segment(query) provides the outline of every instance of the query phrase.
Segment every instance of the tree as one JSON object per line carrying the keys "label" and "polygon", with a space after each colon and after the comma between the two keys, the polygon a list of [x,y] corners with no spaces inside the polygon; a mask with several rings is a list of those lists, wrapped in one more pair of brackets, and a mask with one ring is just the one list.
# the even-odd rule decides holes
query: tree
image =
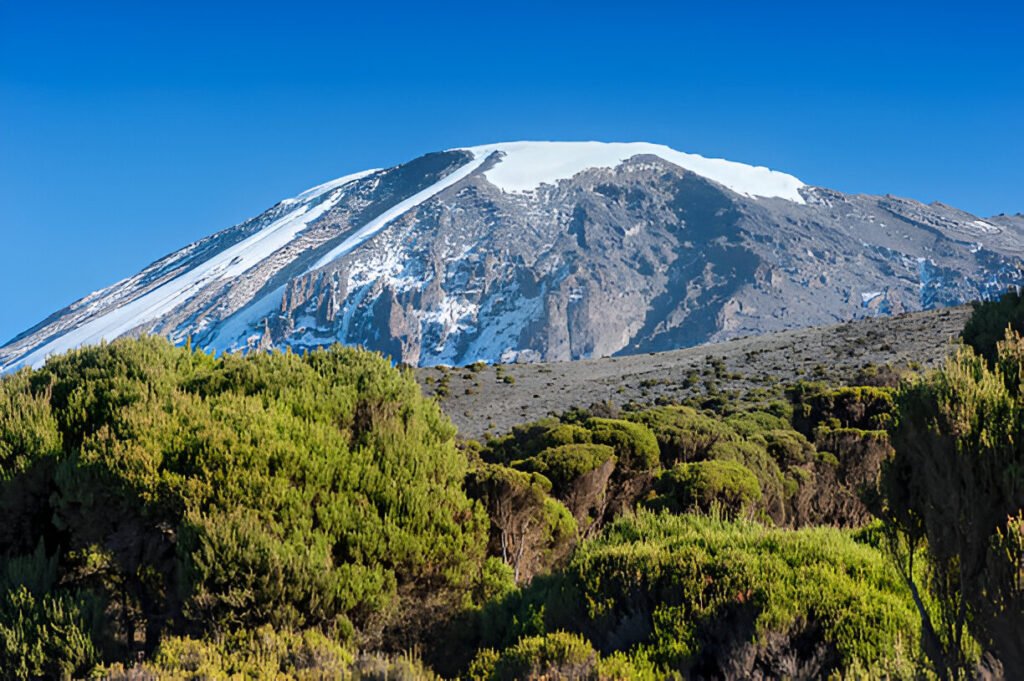
{"label": "tree", "polygon": [[481,501],[490,516],[492,525],[492,545],[505,562],[513,568],[515,582],[519,583],[528,579],[566,554],[576,533],[576,525],[570,512],[560,503],[546,495],[551,489],[551,482],[542,474],[523,472],[497,464],[481,464],[467,476],[466,487],[470,496]]}
{"label": "tree", "polygon": [[997,345],[1004,337],[1007,327],[1019,334],[1024,334],[1024,292],[1019,289],[1012,289],[997,300],[976,302],[971,316],[965,325],[962,335],[963,341],[991,363],[995,361],[997,353]]}
{"label": "tree", "polygon": [[[891,544],[922,619],[924,648],[941,679],[964,675],[972,664],[967,631],[1000,662],[1010,679],[1024,675],[1024,563],[1021,557],[1021,514],[1024,498],[1024,339],[1009,329],[995,352],[993,367],[970,347],[962,347],[939,371],[903,387],[897,395],[898,422],[893,435],[894,456],[884,469],[881,488],[884,499],[880,513],[887,525]],[[913,563],[922,548],[928,560],[924,571]]]}
{"label": "tree", "polygon": [[551,482],[553,495],[567,506],[575,519],[581,536],[586,536],[593,530],[598,529],[607,503],[609,481],[616,467],[615,450],[609,446],[597,444],[568,444],[549,448],[526,460],[515,462],[517,468],[541,474]]}

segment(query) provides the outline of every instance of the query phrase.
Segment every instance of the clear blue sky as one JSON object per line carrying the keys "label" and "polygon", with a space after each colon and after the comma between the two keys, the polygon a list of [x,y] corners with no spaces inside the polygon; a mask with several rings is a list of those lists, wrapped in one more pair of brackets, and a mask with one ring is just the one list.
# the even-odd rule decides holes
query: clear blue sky
{"label": "clear blue sky", "polygon": [[259,212],[284,197],[351,171],[401,162],[427,151],[513,139],[589,139],[662,142],[681,150],[774,167],[816,184],[851,192],[892,193],[927,201],[940,200],[980,214],[1024,211],[1024,12],[1013,3],[938,3],[604,2],[249,2],[0,0],[0,330],[0,343],[74,299],[135,272],[159,256]]}

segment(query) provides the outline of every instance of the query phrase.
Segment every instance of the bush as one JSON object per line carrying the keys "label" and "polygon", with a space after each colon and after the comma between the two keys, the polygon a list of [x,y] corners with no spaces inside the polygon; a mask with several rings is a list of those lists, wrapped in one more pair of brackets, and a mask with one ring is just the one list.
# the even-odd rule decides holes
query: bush
{"label": "bush", "polygon": [[567,553],[576,535],[577,527],[572,514],[559,502],[547,496],[552,483],[542,474],[524,472],[496,464],[479,464],[468,476],[466,481],[468,493],[483,504],[491,520],[490,552],[498,556],[513,569],[513,580],[518,583],[548,569]]}
{"label": "bush", "polygon": [[608,462],[615,463],[615,450],[609,446],[597,444],[568,444],[549,448],[525,460],[514,462],[515,467],[544,475],[552,484],[552,490],[556,496],[561,496],[571,484],[582,476],[599,468]]}
{"label": "bush", "polygon": [[[985,650],[1001,662],[1009,679],[1024,675],[1024,587],[1024,554],[1020,547],[1021,515],[1024,497],[1024,338],[1009,330],[997,347],[994,365],[965,346],[938,371],[903,387],[898,395],[899,421],[892,438],[895,455],[885,468],[882,483],[885,504],[879,514],[887,521],[892,547],[910,590],[927,587],[933,600],[919,603],[926,649],[936,667],[947,673],[968,673],[974,660],[963,632],[969,630]],[[923,581],[913,568],[917,548],[926,544],[931,578]]]}
{"label": "bush", "polygon": [[790,393],[798,406],[794,413],[794,428],[812,438],[815,430],[821,426],[851,428],[866,430],[886,430],[892,425],[895,412],[894,391],[889,388],[862,386],[833,389],[813,384],[797,385]]}
{"label": "bush", "polygon": [[587,640],[577,635],[564,632],[554,632],[546,635],[524,638],[514,645],[500,652],[488,648],[480,652],[470,667],[468,678],[480,681],[505,681],[554,679],[593,680],[637,678],[637,674],[628,662],[619,659],[604,661]]}
{"label": "bush", "polygon": [[530,423],[514,426],[511,433],[488,443],[488,456],[490,460],[507,464],[513,460],[529,458],[548,448],[571,444],[583,444],[591,442],[591,432],[578,424],[564,423],[552,417]]}
{"label": "bush", "polygon": [[809,676],[821,678],[860,666],[882,676],[913,677],[917,625],[913,607],[896,574],[877,550],[858,544],[840,531],[822,528],[793,531],[768,529],[749,522],[726,522],[705,517],[642,513],[615,523],[598,539],[581,545],[565,573],[584,611],[577,625],[600,650],[632,650],[656,664],[660,670],[707,677],[749,677],[756,668],[769,677],[784,676],[785,670],[771,667],[789,655],[802,665],[819,665]]}
{"label": "bush", "polygon": [[96,671],[112,681],[129,681],[133,679],[176,680],[185,678],[217,681],[242,678],[255,679],[294,679],[298,681],[319,681],[323,679],[398,679],[431,681],[438,678],[411,654],[394,657],[364,653],[356,654],[317,630],[291,631],[262,626],[255,630],[234,632],[214,639],[196,639],[185,637],[172,637],[162,642],[151,660],[128,669],[119,663]]}
{"label": "bush", "polygon": [[99,660],[100,654],[93,637],[92,622],[100,611],[88,598],[74,593],[45,594],[37,595],[22,585],[7,590],[0,595],[0,678],[11,679],[46,678],[59,679],[84,676]]}
{"label": "bush", "polygon": [[663,406],[631,414],[630,419],[647,427],[656,437],[660,451],[662,464],[669,468],[676,463],[698,460],[707,458],[712,447],[720,441],[730,441],[739,439],[736,433],[730,427],[716,419],[701,413],[690,407],[678,406]]}
{"label": "bush", "polygon": [[658,440],[650,430],[641,424],[618,419],[600,418],[589,418],[584,425],[590,431],[592,442],[613,447],[619,468],[625,471],[638,472],[656,471],[659,464],[659,447]]}

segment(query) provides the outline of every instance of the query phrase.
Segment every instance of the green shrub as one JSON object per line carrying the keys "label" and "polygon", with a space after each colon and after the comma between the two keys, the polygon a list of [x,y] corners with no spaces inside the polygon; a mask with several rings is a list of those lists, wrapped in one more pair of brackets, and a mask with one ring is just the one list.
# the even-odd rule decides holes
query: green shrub
{"label": "green shrub", "polygon": [[717,508],[723,510],[728,517],[739,517],[752,518],[762,501],[761,489],[756,476],[742,464],[734,461],[711,460],[678,465],[661,475],[656,489],[662,494],[661,498],[671,510],[678,512],[693,509],[707,512]]}
{"label": "green shrub", "polygon": [[468,473],[466,484],[468,493],[483,504],[491,520],[490,553],[498,556],[512,568],[514,581],[518,583],[546,570],[567,554],[576,536],[577,526],[572,514],[564,505],[546,495],[552,488],[552,483],[543,474],[520,471],[497,464],[481,464]]}
{"label": "green shrub", "polygon": [[735,431],[742,436],[749,439],[754,439],[770,431],[790,428],[788,421],[781,416],[763,411],[745,411],[730,415],[723,420]]}
{"label": "green shrub", "polygon": [[474,660],[467,676],[476,681],[506,681],[552,679],[600,680],[637,678],[637,673],[625,659],[603,660],[586,639],[574,634],[563,632],[554,632],[546,635],[524,638],[512,646],[500,652],[489,649],[482,650]]}
{"label": "green shrub", "polygon": [[572,482],[610,461],[615,462],[615,450],[609,446],[598,444],[568,444],[548,448],[525,460],[514,462],[515,467],[528,471],[542,474],[552,482],[552,490],[557,496],[567,489]]}
{"label": "green shrub", "polygon": [[535,422],[514,426],[511,432],[503,437],[489,442],[487,456],[490,460],[504,463],[508,463],[514,460],[525,459],[535,455],[546,449],[569,444],[582,444],[591,442],[591,432],[578,424],[563,423],[556,418],[550,417]]}
{"label": "green shrub", "polygon": [[[736,669],[732,664],[769,665],[780,648],[797,657],[819,655],[817,678],[859,667],[902,679],[913,677],[918,626],[913,606],[896,573],[877,550],[856,543],[847,535],[833,529],[777,530],[746,522],[729,522],[693,515],[678,516],[640,512],[635,518],[616,521],[599,539],[581,544],[565,573],[583,610],[573,629],[585,632],[600,650],[629,650],[654,662],[660,670],[688,673],[700,668],[705,676],[721,676],[731,668],[734,676],[750,676],[753,667]],[[777,669],[766,676],[782,676],[785,670]]]}
{"label": "green shrub", "polygon": [[865,386],[833,388],[812,384],[797,385],[790,393],[798,406],[794,413],[794,428],[808,436],[813,436],[814,431],[823,424],[829,427],[857,428],[867,430],[886,430],[892,425],[895,412],[894,390],[889,388]]}
{"label": "green shrub", "polygon": [[237,631],[210,639],[197,639],[186,637],[171,637],[162,642],[152,659],[129,669],[118,663],[98,670],[106,680],[121,681],[142,678],[164,681],[183,679],[208,679],[212,681],[227,681],[231,679],[274,679],[304,681],[319,681],[325,679],[383,679],[387,678],[431,681],[437,678],[418,658],[408,654],[395,657],[365,653],[356,654],[317,630],[291,631],[262,626],[254,630]]}
{"label": "green shrub", "polygon": [[664,406],[630,414],[630,420],[643,424],[656,436],[663,465],[669,467],[678,462],[692,461],[707,458],[712,447],[720,441],[738,440],[738,436],[732,428],[715,418],[708,416],[689,407],[679,406]]}
{"label": "green shrub", "polygon": [[592,442],[614,448],[617,465],[625,471],[655,471],[659,465],[659,449],[658,440],[650,430],[642,424],[619,419],[601,418],[589,418],[584,425],[591,433]]}
{"label": "green shrub", "polygon": [[[965,345],[937,371],[902,387],[898,395],[899,420],[891,438],[895,455],[885,466],[881,488],[885,500],[880,512],[890,532],[891,546],[910,588],[930,591],[931,600],[920,605],[925,648],[936,668],[947,674],[964,674],[973,668],[975,653],[965,642],[969,631],[987,653],[1000,661],[1009,679],[1024,674],[1024,582],[1024,553],[1021,549],[1021,515],[1024,499],[1024,339],[1009,329],[997,346],[994,364]],[[924,579],[913,570],[917,547],[926,546],[930,578]]]}
{"label": "green shrub", "polygon": [[0,678],[11,679],[45,678],[60,679],[83,676],[100,660],[100,652],[94,640],[93,624],[101,609],[86,596],[76,593],[51,593],[35,594],[23,585],[8,589],[0,594]]}

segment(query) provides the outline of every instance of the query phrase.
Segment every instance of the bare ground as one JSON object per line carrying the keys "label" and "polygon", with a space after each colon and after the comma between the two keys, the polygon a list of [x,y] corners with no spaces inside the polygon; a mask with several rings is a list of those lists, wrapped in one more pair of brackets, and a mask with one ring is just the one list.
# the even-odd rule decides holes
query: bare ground
{"label": "bare ground", "polygon": [[948,356],[972,309],[968,306],[954,308],[861,320],[832,326],[793,330],[666,352],[568,362],[417,369],[415,375],[427,394],[436,395],[463,437],[480,438],[508,431],[513,425],[605,401],[618,405],[681,401],[710,390],[745,393],[756,389],[815,379],[847,384],[866,367],[888,365],[898,369],[931,368]]}

